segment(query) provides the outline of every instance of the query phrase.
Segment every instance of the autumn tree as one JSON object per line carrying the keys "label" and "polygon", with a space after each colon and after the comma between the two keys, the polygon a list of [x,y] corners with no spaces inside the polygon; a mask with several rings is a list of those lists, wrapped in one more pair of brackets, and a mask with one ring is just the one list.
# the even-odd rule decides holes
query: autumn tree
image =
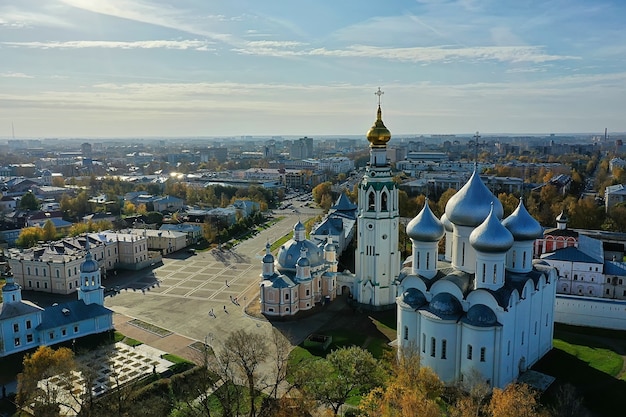
{"label": "autumn tree", "polygon": [[18,376],[18,384],[16,401],[20,407],[32,409],[35,416],[42,417],[55,417],[59,416],[61,404],[78,413],[75,405],[68,400],[66,385],[62,383],[53,382],[52,378],[56,376],[58,381],[63,382],[71,381],[72,374],[76,368],[72,350],[65,348],[53,349],[46,346],[41,346],[34,353],[25,355],[23,362],[23,371]]}
{"label": "autumn tree", "polygon": [[450,188],[443,192],[439,199],[437,203],[436,209],[434,212],[435,215],[439,217],[445,212],[445,208],[449,199],[454,195],[457,191],[451,188]]}
{"label": "autumn tree", "polygon": [[429,368],[420,366],[419,356],[415,348],[408,348],[403,350],[397,358],[392,358],[387,378],[384,384],[375,388],[366,394],[358,407],[365,416],[378,417],[406,416],[413,415],[419,409],[419,415],[425,417],[438,417],[442,416],[441,407],[442,402],[441,397],[444,385],[435,373]]}
{"label": "autumn tree", "polygon": [[313,200],[317,203],[321,205],[322,200],[325,195],[329,196],[332,201],[332,182],[323,182],[313,188],[312,193]]}
{"label": "autumn tree", "polygon": [[48,241],[56,240],[57,232],[56,228],[53,222],[49,219],[44,223],[43,230],[43,240]]}
{"label": "autumn tree", "polygon": [[44,240],[44,233],[43,229],[39,227],[34,226],[32,227],[27,227],[22,229],[16,241],[16,246],[23,248],[29,248],[34,246],[40,241]]}
{"label": "autumn tree", "polygon": [[538,393],[529,386],[521,383],[513,383],[506,386],[504,389],[494,388],[491,399],[489,403],[488,409],[490,417],[539,417],[549,415],[542,409],[538,399]]}

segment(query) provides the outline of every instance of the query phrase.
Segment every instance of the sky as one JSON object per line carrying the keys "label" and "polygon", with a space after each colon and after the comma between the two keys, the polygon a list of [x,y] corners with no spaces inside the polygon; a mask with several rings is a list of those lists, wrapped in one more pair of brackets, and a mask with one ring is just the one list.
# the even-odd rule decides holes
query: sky
{"label": "sky", "polygon": [[626,1],[617,0],[243,0],[0,0],[0,138],[93,137],[176,137],[284,135],[288,136],[365,135],[375,118],[380,86],[384,123],[394,135],[482,133],[596,133],[626,132]]}

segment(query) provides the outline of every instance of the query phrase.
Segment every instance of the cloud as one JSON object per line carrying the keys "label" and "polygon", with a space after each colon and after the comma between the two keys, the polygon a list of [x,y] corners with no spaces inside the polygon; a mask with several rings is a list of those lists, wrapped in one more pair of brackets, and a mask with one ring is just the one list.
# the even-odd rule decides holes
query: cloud
{"label": "cloud", "polygon": [[67,41],[29,42],[1,42],[0,44],[12,47],[17,47],[43,49],[74,49],[95,48],[118,49],[156,49],[193,50],[206,51],[211,50],[208,46],[214,43],[204,40],[159,40],[137,41],[90,41],[84,40],[82,41]]}
{"label": "cloud", "polygon": [[28,75],[24,73],[18,72],[3,72],[5,73],[0,73],[0,77],[5,78],[35,78],[32,76]]}
{"label": "cloud", "polygon": [[[203,36],[211,39],[229,43],[233,43],[237,41],[232,38],[230,34],[222,33],[218,33],[206,30],[202,25],[195,25],[189,21],[193,18],[203,17],[201,16],[195,16],[190,12],[170,7],[160,6],[140,0],[110,0],[104,1],[82,0],[60,0],[65,4],[70,6],[91,12],[134,21],[158,26]],[[223,21],[225,18],[219,15],[212,15],[207,18],[219,16]]]}
{"label": "cloud", "polygon": [[563,55],[554,55],[544,52],[543,47],[537,46],[496,46],[468,47],[448,46],[426,47],[391,48],[362,45],[355,45],[342,49],[335,49],[319,48],[304,50],[293,50],[298,43],[289,44],[289,48],[285,48],[279,43],[274,44],[269,42],[260,47],[256,47],[259,43],[251,43],[242,48],[235,48],[234,51],[241,54],[274,56],[278,57],[303,56],[320,56],[346,58],[376,58],[394,61],[420,63],[455,62],[467,62],[490,61],[516,63],[528,62],[535,63],[541,63],[553,61],[579,59],[579,57]]}

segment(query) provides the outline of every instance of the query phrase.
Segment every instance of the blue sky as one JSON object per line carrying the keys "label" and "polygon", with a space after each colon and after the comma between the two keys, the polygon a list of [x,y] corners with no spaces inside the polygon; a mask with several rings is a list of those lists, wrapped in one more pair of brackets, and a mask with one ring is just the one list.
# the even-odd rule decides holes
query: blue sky
{"label": "blue sky", "polygon": [[10,137],[13,123],[16,137],[78,137],[296,135],[364,134],[375,119],[376,89],[382,87],[383,119],[393,135],[444,133],[541,133],[626,131],[626,2],[619,0],[419,0],[415,1],[325,0],[0,0],[0,137]]}

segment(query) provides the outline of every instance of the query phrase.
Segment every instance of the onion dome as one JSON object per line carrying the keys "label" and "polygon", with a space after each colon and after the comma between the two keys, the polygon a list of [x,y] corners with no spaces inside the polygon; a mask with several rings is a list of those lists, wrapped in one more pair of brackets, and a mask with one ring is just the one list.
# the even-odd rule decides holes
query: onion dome
{"label": "onion dome", "polygon": [[298,221],[294,226],[294,231],[304,231],[305,229],[305,228],[304,224],[300,221]]}
{"label": "onion dome", "polygon": [[336,247],[332,240],[332,237],[328,237],[327,243],[324,246],[324,251],[327,252],[331,252],[336,251]]}
{"label": "onion dome", "polygon": [[470,235],[469,242],[476,251],[491,253],[500,253],[508,251],[514,243],[513,236],[509,230],[503,226],[494,213],[492,209],[484,222],[474,229]]}
{"label": "onion dome", "polygon": [[477,304],[470,307],[462,321],[468,324],[479,327],[492,327],[498,324],[496,315],[491,308],[483,304]]}
{"label": "onion dome", "polygon": [[401,295],[401,301],[406,304],[415,309],[416,309],[428,303],[423,293],[419,290],[415,288],[409,288]]}
{"label": "onion dome", "polygon": [[382,120],[382,112],[379,104],[377,112],[377,119],[374,124],[369,130],[366,135],[367,139],[370,143],[370,147],[377,148],[384,148],[391,138],[391,133],[385,126]]}
{"label": "onion dome", "polygon": [[432,213],[426,198],[424,207],[417,216],[410,221],[407,226],[406,231],[407,234],[411,239],[422,242],[437,242],[442,238],[445,232],[442,222]]}
{"label": "onion dome", "polygon": [[441,216],[440,220],[442,223],[444,227],[447,232],[452,232],[453,230],[453,226],[452,222],[448,219],[447,215],[445,213]]}
{"label": "onion dome", "polygon": [[530,215],[525,207],[521,198],[519,204],[512,214],[502,221],[502,225],[506,227],[510,231],[513,236],[515,241],[522,241],[535,240],[543,235],[543,229],[539,222]]}
{"label": "onion dome", "polygon": [[83,273],[90,273],[95,272],[99,270],[99,266],[97,262],[96,261],[92,259],[92,256],[90,252],[87,252],[85,261],[81,264],[80,268],[80,272]]}
{"label": "onion dome", "polygon": [[491,204],[493,203],[495,215],[500,219],[503,215],[503,209],[502,205],[481,180],[478,173],[475,170],[467,183],[453,196],[449,200],[446,205],[445,211],[446,215],[451,222],[457,225],[475,227],[482,223],[488,215],[491,209]]}
{"label": "onion dome", "polygon": [[449,316],[461,314],[463,310],[461,305],[459,301],[452,295],[448,293],[439,293],[433,297],[429,305],[429,311],[434,314],[438,316]]}
{"label": "onion dome", "polygon": [[263,258],[262,262],[265,263],[272,263],[274,262],[274,258],[270,250],[271,247],[268,241],[266,244],[266,253]]}
{"label": "onion dome", "polygon": [[280,248],[276,257],[278,270],[284,273],[290,271],[295,271],[296,263],[300,256],[301,249],[306,248],[307,258],[313,268],[323,264],[325,261],[322,249],[308,239],[298,241],[291,239]]}

